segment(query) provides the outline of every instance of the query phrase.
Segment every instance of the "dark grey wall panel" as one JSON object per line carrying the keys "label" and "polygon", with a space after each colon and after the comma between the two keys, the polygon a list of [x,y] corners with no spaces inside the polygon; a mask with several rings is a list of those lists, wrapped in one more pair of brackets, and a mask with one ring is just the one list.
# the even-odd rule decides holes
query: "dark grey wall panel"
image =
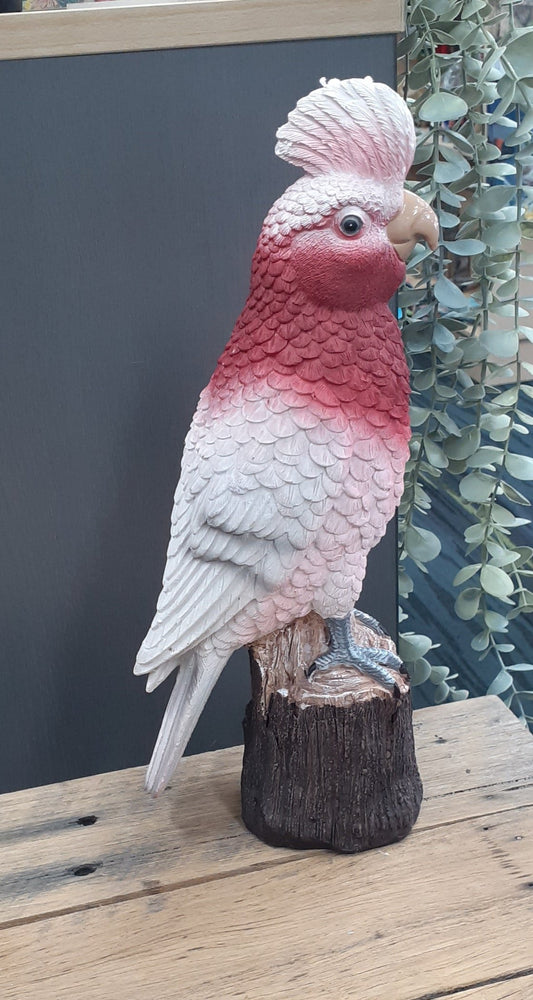
{"label": "dark grey wall panel", "polygon": [[[0,708],[0,788],[4,790],[142,763],[148,758],[170,687],[147,697],[141,681],[130,674],[135,653],[150,621],[163,571],[171,506],[184,437],[197,401],[245,299],[252,251],[266,210],[297,172],[274,157],[274,132],[298,97],[313,87],[320,76],[372,75],[389,83],[394,80],[394,41],[383,37],[38,60],[0,64],[0,127],[2,154],[0,189],[1,441],[2,552],[0,566],[2,689]],[[248,686],[245,654],[239,654],[224,672],[189,747],[194,751],[237,743]],[[395,620],[394,538],[391,532],[372,562],[365,603],[393,629]]]}

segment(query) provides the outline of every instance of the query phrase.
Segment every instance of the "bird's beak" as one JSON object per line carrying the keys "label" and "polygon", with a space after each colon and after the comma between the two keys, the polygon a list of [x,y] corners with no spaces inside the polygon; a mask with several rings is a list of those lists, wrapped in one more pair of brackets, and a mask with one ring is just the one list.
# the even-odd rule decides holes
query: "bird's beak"
{"label": "bird's beak", "polygon": [[391,221],[387,227],[387,235],[398,256],[406,262],[419,238],[425,240],[431,249],[435,250],[438,244],[439,226],[437,217],[431,207],[418,196],[409,191],[405,191],[402,209]]}

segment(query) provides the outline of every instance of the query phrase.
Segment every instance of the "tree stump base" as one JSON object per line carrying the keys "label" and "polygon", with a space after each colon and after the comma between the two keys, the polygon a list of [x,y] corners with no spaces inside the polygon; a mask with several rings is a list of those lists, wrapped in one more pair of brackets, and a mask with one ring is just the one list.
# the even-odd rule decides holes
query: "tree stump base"
{"label": "tree stump base", "polygon": [[[333,667],[307,678],[304,670],[327,648],[324,620],[313,613],[251,646],[252,697],[243,722],[245,746],[241,788],[243,821],[254,834],[270,845],[305,849],[326,848],[351,854],[397,841],[407,835],[418,817],[422,796],[422,786],[415,758],[409,678],[404,673],[396,673],[398,691],[396,695],[351,667]],[[392,640],[377,635],[352,616],[352,629],[358,645],[395,649]]]}

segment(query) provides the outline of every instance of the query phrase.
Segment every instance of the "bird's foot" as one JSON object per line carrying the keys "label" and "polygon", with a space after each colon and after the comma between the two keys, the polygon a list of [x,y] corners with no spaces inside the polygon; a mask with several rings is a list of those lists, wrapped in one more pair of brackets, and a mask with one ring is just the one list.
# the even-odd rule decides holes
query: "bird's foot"
{"label": "bird's foot", "polygon": [[[399,697],[400,691],[395,677],[391,670],[401,672],[403,665],[399,657],[390,650],[376,647],[372,648],[359,645],[354,640],[351,629],[351,613],[342,619],[328,618],[326,622],[330,637],[329,650],[317,658],[307,670],[307,677],[311,678],[316,670],[325,670],[333,666],[352,666],[384,686]],[[359,620],[381,636],[386,634],[375,620],[359,612],[355,612]]]}

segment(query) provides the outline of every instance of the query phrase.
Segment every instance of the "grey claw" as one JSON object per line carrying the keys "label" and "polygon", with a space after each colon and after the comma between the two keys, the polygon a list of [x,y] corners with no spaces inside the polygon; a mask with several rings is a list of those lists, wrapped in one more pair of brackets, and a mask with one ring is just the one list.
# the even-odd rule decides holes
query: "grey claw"
{"label": "grey claw", "polygon": [[396,654],[389,650],[378,648],[369,648],[357,645],[348,630],[348,624],[338,620],[328,620],[328,627],[330,634],[330,647],[328,651],[317,658],[306,671],[306,675],[309,680],[317,670],[324,670],[333,665],[352,665],[378,682],[393,692],[395,697],[400,697],[400,692],[395,677],[389,670],[400,671],[403,666],[402,662]]}
{"label": "grey claw", "polygon": [[393,691],[397,688],[399,696],[399,690],[395,677],[390,673],[388,668],[399,671],[402,662],[398,656],[390,651],[378,649],[368,649],[354,645],[352,651],[354,658],[354,665],[359,667],[361,671]]}
{"label": "grey claw", "polygon": [[403,663],[399,656],[391,651],[380,651],[385,653],[387,655],[378,657],[378,662],[382,663],[398,672],[402,672]]}
{"label": "grey claw", "polygon": [[308,680],[312,677],[316,670],[323,670],[334,664],[339,662],[337,658],[330,652],[328,652],[318,657],[306,670],[305,674]]}
{"label": "grey claw", "polygon": [[352,614],[364,625],[372,630],[376,634],[381,637],[389,638],[390,640],[391,637],[378,620],[354,607]]}

